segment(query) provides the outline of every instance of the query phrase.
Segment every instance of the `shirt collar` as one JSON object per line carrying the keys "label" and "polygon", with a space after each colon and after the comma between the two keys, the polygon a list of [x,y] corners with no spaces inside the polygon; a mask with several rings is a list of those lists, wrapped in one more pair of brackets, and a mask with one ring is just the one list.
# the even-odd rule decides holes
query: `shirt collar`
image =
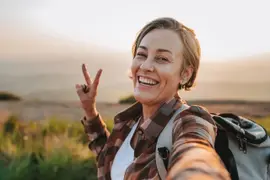
{"label": "shirt collar", "polygon": [[[168,102],[163,103],[159,108],[151,117],[147,119],[141,124],[139,128],[144,132],[145,138],[147,138],[150,142],[154,142],[166,125],[170,119],[174,111],[175,110],[179,108],[183,102],[181,98],[177,96]],[[135,103],[125,110],[117,114],[114,119],[115,123],[119,130],[122,129],[124,122],[127,122],[132,120],[136,122],[138,119],[142,114],[142,104],[138,102]]]}
{"label": "shirt collar", "polygon": [[117,124],[122,122],[131,120],[131,119],[135,120],[136,118],[142,114],[142,104],[138,102],[137,102],[133,104],[129,107],[123,111],[117,114],[114,118],[114,123]]}
{"label": "shirt collar", "polygon": [[144,133],[146,139],[148,139],[150,143],[153,143],[165,127],[175,111],[177,109],[181,106],[182,102],[181,102],[180,98],[173,98],[172,100],[161,105],[159,109],[157,110],[155,114],[154,114],[149,118],[145,120],[144,121],[141,125],[140,128]]}

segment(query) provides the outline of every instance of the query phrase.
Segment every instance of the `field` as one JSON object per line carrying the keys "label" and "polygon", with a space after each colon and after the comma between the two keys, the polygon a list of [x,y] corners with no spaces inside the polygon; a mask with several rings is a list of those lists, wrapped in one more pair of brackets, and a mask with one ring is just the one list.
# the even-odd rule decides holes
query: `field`
{"label": "field", "polygon": [[[52,102],[30,101],[21,101],[17,102],[0,102],[0,119],[1,123],[0,140],[0,179],[9,180],[26,179],[31,180],[54,179],[61,180],[78,179],[76,180],[92,179],[96,179],[96,170],[93,156],[87,147],[87,138],[84,133],[81,125],[79,121],[83,114],[78,103],[70,102]],[[259,102],[229,101],[194,101],[188,103],[206,106],[210,112],[231,112],[251,118],[262,124],[270,131],[270,102]],[[128,105],[113,104],[107,103],[98,103],[98,109],[108,124],[109,129],[112,129],[112,120],[114,115],[118,112],[128,107]]]}

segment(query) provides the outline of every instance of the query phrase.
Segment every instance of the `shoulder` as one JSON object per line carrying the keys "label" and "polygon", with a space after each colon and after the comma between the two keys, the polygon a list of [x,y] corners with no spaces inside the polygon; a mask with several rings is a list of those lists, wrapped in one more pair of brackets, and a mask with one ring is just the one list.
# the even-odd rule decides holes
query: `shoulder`
{"label": "shoulder", "polygon": [[185,110],[180,113],[176,116],[175,121],[184,120],[189,120],[198,121],[202,120],[209,123],[213,125],[215,125],[215,122],[212,117],[208,110],[205,107],[197,105],[194,105],[190,106]]}
{"label": "shoulder", "polygon": [[201,106],[190,106],[189,108],[185,110],[178,114],[174,120],[173,131],[174,137],[179,138],[185,136],[192,136],[203,139],[209,141],[213,147],[217,131],[217,127],[215,122],[211,115],[206,108],[205,108]]}

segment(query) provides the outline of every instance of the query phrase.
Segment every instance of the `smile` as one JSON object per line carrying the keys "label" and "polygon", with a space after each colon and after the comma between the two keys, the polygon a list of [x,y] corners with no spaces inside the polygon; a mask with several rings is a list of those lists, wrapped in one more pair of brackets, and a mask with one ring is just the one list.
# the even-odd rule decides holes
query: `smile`
{"label": "smile", "polygon": [[158,81],[148,78],[140,76],[138,76],[138,82],[141,84],[147,85],[151,86],[156,85],[159,83]]}

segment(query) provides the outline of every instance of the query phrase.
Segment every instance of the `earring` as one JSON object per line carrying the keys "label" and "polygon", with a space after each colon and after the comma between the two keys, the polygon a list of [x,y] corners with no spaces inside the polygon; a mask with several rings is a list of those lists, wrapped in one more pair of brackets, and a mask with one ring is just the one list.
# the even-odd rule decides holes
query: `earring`
{"label": "earring", "polygon": [[186,81],[186,77],[184,77],[182,81],[181,80],[181,84],[180,82],[179,85],[178,89],[180,89],[180,90],[185,88]]}
{"label": "earring", "polygon": [[183,84],[187,83],[186,82],[186,78],[183,78],[182,83]]}

